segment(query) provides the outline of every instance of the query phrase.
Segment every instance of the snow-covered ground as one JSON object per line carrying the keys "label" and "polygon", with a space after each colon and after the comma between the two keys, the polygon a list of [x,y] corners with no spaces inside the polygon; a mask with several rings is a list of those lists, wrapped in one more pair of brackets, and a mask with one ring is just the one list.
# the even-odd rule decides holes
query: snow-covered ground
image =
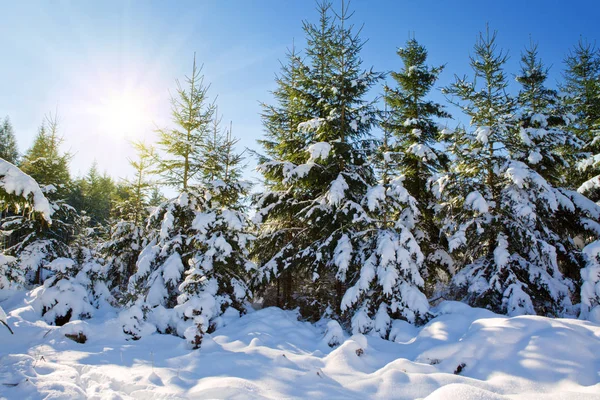
{"label": "snow-covered ground", "polygon": [[[325,325],[315,325],[298,321],[294,312],[271,308],[249,313],[206,337],[199,351],[188,350],[183,339],[168,335],[153,334],[138,341],[126,341],[113,309],[99,310],[93,319],[83,322],[77,321],[61,327],[50,326],[40,320],[26,293],[0,293],[0,304],[8,315],[8,322],[15,332],[13,336],[0,324],[0,398],[15,399],[39,398],[144,399],[215,398],[242,399],[317,398],[340,399],[600,399],[600,326],[586,321],[525,316],[509,318],[454,302],[446,302],[434,309],[439,315],[425,326],[416,328],[406,323],[396,323],[392,332],[396,343],[375,337],[359,335],[349,336],[336,348],[330,348],[324,338]],[[85,344],[76,343],[63,335],[83,330],[89,338]]]}

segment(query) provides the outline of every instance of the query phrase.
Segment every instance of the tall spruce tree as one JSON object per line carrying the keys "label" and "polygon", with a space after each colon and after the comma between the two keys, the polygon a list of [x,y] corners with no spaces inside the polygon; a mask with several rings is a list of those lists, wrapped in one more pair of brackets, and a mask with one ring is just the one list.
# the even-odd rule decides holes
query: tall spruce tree
{"label": "tall spruce tree", "polygon": [[573,122],[556,91],[545,86],[548,75],[548,70],[543,64],[538,54],[537,44],[532,43],[521,56],[521,69],[516,79],[522,87],[518,97],[519,135],[513,148],[512,158],[523,162],[554,186],[566,186],[565,172],[574,166],[577,154],[584,143],[569,129]]}
{"label": "tall spruce tree", "polygon": [[580,40],[578,44],[572,49],[565,59],[564,83],[561,88],[565,95],[564,100],[568,109],[575,117],[575,121],[571,124],[570,128],[585,145],[584,149],[585,153],[583,159],[578,166],[579,173],[573,174],[574,170],[570,172],[572,184],[594,201],[600,200],[600,57],[600,50],[586,41]]}
{"label": "tall spruce tree", "polygon": [[203,141],[210,131],[212,122],[215,117],[216,106],[208,100],[208,95],[209,86],[204,84],[204,77],[202,73],[202,67],[197,67],[195,57],[191,75],[185,78],[185,87],[177,81],[176,95],[171,97],[172,109],[172,117],[176,127],[172,129],[158,129],[159,140],[158,145],[160,152],[155,153],[156,171],[163,179],[165,184],[173,187],[181,191],[185,191],[199,179],[204,165],[203,152]]}
{"label": "tall spruce tree", "polygon": [[[264,185],[267,190],[255,197],[255,204],[259,209],[254,220],[262,224],[253,255],[260,265],[267,262],[280,252],[285,253],[285,266],[280,265],[274,279],[274,285],[261,285],[261,294],[265,297],[267,305],[294,308],[297,302],[293,295],[297,293],[300,286],[306,283],[305,274],[300,271],[304,266],[293,259],[293,248],[284,245],[291,242],[302,228],[296,215],[302,208],[302,199],[308,199],[307,194],[299,189],[289,191],[289,185],[283,174],[285,169],[303,162],[305,158],[305,150],[307,141],[305,132],[297,130],[300,124],[311,118],[310,111],[305,105],[309,97],[302,84],[309,70],[293,46],[286,55],[287,61],[281,68],[281,72],[276,79],[278,87],[272,93],[277,102],[276,105],[262,104],[263,109],[262,118],[266,137],[258,141],[266,154],[259,156],[259,168],[264,178]],[[262,218],[267,210],[269,218]]]}
{"label": "tall spruce tree", "polygon": [[473,131],[458,128],[453,135],[452,154],[455,158],[451,173],[438,181],[438,189],[444,199],[443,207],[446,213],[445,228],[449,235],[449,245],[460,265],[453,281],[458,297],[466,300],[472,304],[511,314],[527,314],[560,315],[574,311],[571,307],[576,285],[561,272],[561,256],[573,257],[566,262],[578,263],[577,255],[561,247],[561,237],[570,240],[556,225],[557,216],[564,212],[572,212],[578,222],[596,219],[599,209],[591,202],[575,192],[555,188],[525,162],[512,158],[522,147],[521,129],[516,107],[518,102],[506,93],[507,82],[503,70],[507,56],[496,48],[496,33],[490,34],[488,29],[487,34],[480,34],[470,61],[477,80],[458,79],[446,91],[471,119]]}
{"label": "tall spruce tree", "polygon": [[126,291],[129,279],[135,272],[136,262],[141,250],[145,245],[145,221],[149,214],[148,198],[150,189],[152,185],[149,176],[152,165],[150,156],[144,152],[143,145],[136,145],[138,152],[138,160],[128,160],[134,171],[133,178],[125,181],[117,186],[117,193],[118,197],[112,207],[111,224],[108,240],[100,245],[100,251],[106,261],[107,280],[108,286],[113,292],[116,299],[123,302],[127,300]]}
{"label": "tall spruce tree", "polygon": [[6,253],[17,258],[27,277],[30,282],[41,283],[44,279],[44,266],[56,258],[70,256],[69,244],[74,239],[78,212],[64,201],[71,183],[68,167],[70,157],[69,153],[62,153],[60,149],[62,138],[59,133],[57,119],[49,116],[41,126],[32,146],[25,154],[20,165],[21,169],[37,181],[50,202],[53,213],[52,225],[39,218],[29,219],[26,215],[12,214],[4,218],[1,225],[4,232],[8,237],[8,246]]}
{"label": "tall spruce tree", "polygon": [[[412,245],[410,229],[394,231],[402,236],[401,240],[380,234],[378,226],[380,207],[375,203],[384,202],[391,191],[379,187],[371,161],[376,147],[370,131],[378,119],[374,103],[365,99],[367,92],[382,78],[381,74],[361,68],[360,52],[364,43],[349,23],[350,14],[344,2],[340,14],[335,14],[329,1],[318,5],[319,24],[303,23],[307,39],[306,60],[293,60],[291,64],[294,80],[279,80],[280,106],[266,109],[265,124],[271,138],[288,133],[292,139],[287,144],[302,148],[301,152],[274,151],[269,145],[265,146],[271,157],[266,157],[260,167],[271,187],[258,200],[257,219],[263,228],[258,242],[277,243],[277,252],[270,258],[263,257],[257,277],[264,282],[279,277],[287,270],[294,274],[293,281],[305,284],[296,286],[294,296],[305,316],[316,318],[328,313],[340,317],[356,332],[367,332],[374,328],[376,314],[381,313],[379,320],[383,336],[387,335],[383,322],[388,314],[413,320],[424,312],[421,302],[414,305],[406,295],[421,280],[418,269],[420,250]],[[279,121],[296,122],[299,116],[307,119],[290,128]],[[291,216],[295,221],[291,228],[281,223]],[[400,200],[404,209],[408,204],[408,195]],[[297,108],[290,107],[298,96]]]}
{"label": "tall spruce tree", "polygon": [[207,104],[206,87],[202,86],[202,78],[194,60],[193,75],[187,79],[188,87],[178,86],[178,97],[172,100],[175,129],[159,131],[162,154],[154,158],[158,164],[157,172],[169,183],[181,191],[176,198],[165,202],[155,208],[149,217],[146,226],[147,242],[139,254],[135,273],[129,281],[130,309],[123,329],[134,336],[140,335],[140,314],[162,332],[171,332],[185,337],[193,348],[200,347],[203,335],[220,325],[220,316],[225,312],[243,312],[242,305],[249,293],[245,285],[246,269],[251,269],[247,247],[251,237],[247,232],[247,224],[240,202],[246,188],[239,181],[239,163],[242,159],[232,150],[235,143],[230,132],[221,132],[213,103]]}
{"label": "tall spruce tree", "polygon": [[400,72],[392,72],[391,76],[396,83],[395,87],[385,86],[384,98],[388,111],[384,114],[383,128],[393,133],[393,138],[386,150],[387,157],[392,158],[390,165],[399,167],[393,172],[397,176],[404,176],[403,185],[416,200],[419,213],[417,229],[415,234],[426,257],[426,266],[425,270],[430,294],[438,286],[449,280],[452,262],[446,251],[446,245],[434,218],[435,197],[429,188],[434,178],[448,167],[448,156],[437,146],[440,133],[439,124],[436,119],[451,117],[441,105],[426,98],[443,70],[443,66],[433,67],[427,65],[427,50],[413,38],[407,41],[406,46],[397,52],[404,66]]}
{"label": "tall spruce tree", "polygon": [[1,158],[15,165],[17,165],[19,161],[19,153],[17,144],[16,139],[12,125],[8,116],[0,123],[0,158]]}

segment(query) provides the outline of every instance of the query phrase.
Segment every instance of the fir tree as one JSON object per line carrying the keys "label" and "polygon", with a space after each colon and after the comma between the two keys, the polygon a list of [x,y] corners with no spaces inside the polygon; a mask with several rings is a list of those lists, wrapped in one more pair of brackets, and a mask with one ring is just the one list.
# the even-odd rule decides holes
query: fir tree
{"label": "fir tree", "polygon": [[242,156],[235,152],[234,146],[238,141],[231,136],[231,127],[223,133],[218,128],[218,120],[216,119],[213,134],[207,144],[206,157],[207,161],[204,172],[203,193],[204,203],[196,213],[192,226],[194,234],[193,239],[195,245],[193,258],[190,262],[190,267],[185,273],[185,279],[179,287],[180,294],[176,311],[184,322],[192,324],[184,332],[184,336],[194,348],[200,347],[203,335],[221,325],[220,316],[227,311],[238,314],[244,311],[244,303],[250,295],[246,282],[249,275],[254,269],[254,264],[250,261],[248,248],[253,237],[249,232],[249,225],[242,202],[247,194],[249,186],[240,180]]}
{"label": "fir tree", "polygon": [[68,168],[69,154],[61,153],[59,146],[62,142],[62,138],[58,132],[58,124],[55,118],[49,117],[40,129],[32,146],[26,153],[20,165],[22,170],[37,181],[48,200],[53,211],[52,225],[39,218],[30,219],[23,215],[8,215],[1,224],[3,231],[11,231],[8,236],[9,242],[6,253],[16,257],[30,282],[41,283],[44,279],[44,265],[59,257],[70,257],[69,243],[74,239],[76,221],[79,217],[77,211],[72,207],[65,203],[64,199],[70,187],[70,178]]}
{"label": "fir tree", "polygon": [[[264,185],[267,190],[255,197],[255,203],[259,209],[254,220],[261,223],[261,227],[253,255],[261,265],[267,262],[280,252],[286,256],[278,257],[284,261],[278,265],[274,285],[262,285],[261,290],[266,299],[266,303],[291,308],[295,307],[296,301],[293,297],[294,291],[306,280],[303,273],[299,271],[303,266],[293,259],[294,247],[284,245],[291,242],[302,229],[295,215],[303,208],[302,201],[308,197],[298,188],[289,191],[289,184],[284,175],[284,169],[302,163],[305,159],[305,151],[308,133],[297,130],[300,124],[311,118],[310,110],[306,107],[306,103],[310,98],[303,85],[309,70],[293,46],[287,54],[287,63],[282,65],[280,74],[276,77],[277,89],[271,93],[278,103],[274,105],[262,104],[263,109],[262,118],[265,129],[266,137],[258,141],[266,153],[259,157],[259,168],[264,177]],[[262,218],[267,211],[268,217]]]}
{"label": "fir tree", "polygon": [[16,165],[19,160],[19,153],[15,136],[13,128],[8,117],[7,116],[1,124],[0,122],[0,158],[1,158],[11,163]]}
{"label": "fir tree", "polygon": [[445,228],[449,235],[449,247],[460,261],[459,270],[453,280],[458,296],[476,305],[511,314],[529,314],[558,315],[571,312],[571,297],[575,290],[573,282],[561,273],[561,254],[571,258],[567,262],[578,263],[577,254],[561,246],[561,238],[566,236],[556,222],[560,213],[569,212],[576,217],[575,224],[598,216],[598,209],[593,203],[574,192],[554,188],[538,173],[524,162],[510,157],[522,150],[519,120],[516,113],[516,101],[506,93],[507,82],[503,70],[507,56],[496,48],[496,33],[486,35],[480,34],[471,63],[477,81],[472,83],[460,78],[445,92],[459,99],[457,103],[471,119],[474,131],[459,129],[453,134],[452,154],[455,160],[451,173],[438,181],[438,189],[444,198]]}
{"label": "fir tree", "polygon": [[600,200],[600,86],[600,51],[586,41],[580,40],[565,59],[566,69],[564,73],[564,83],[560,88],[566,95],[564,99],[567,107],[576,118],[570,128],[580,140],[585,143],[584,151],[586,152],[584,159],[578,165],[579,173],[575,174],[572,184],[594,201]]}
{"label": "fir tree", "polygon": [[[278,152],[266,146],[272,155],[260,167],[273,188],[262,195],[258,202],[257,220],[265,227],[260,239],[279,244],[276,254],[260,264],[258,277],[266,281],[279,277],[286,269],[294,273],[294,280],[308,283],[297,287],[295,294],[305,316],[317,318],[325,313],[339,316],[357,332],[372,330],[378,311],[380,315],[378,326],[383,336],[387,335],[383,315],[415,320],[423,310],[405,297],[412,288],[416,288],[421,279],[418,269],[420,251],[408,229],[399,219],[403,209],[409,208],[409,196],[400,195],[401,190],[389,187],[379,187],[371,163],[375,143],[370,134],[378,116],[373,103],[364,99],[365,95],[382,76],[378,73],[362,70],[359,56],[363,43],[349,23],[350,14],[345,3],[340,13],[332,15],[331,3],[326,2],[319,5],[320,19],[318,24],[303,23],[307,38],[306,61],[296,64],[294,99],[300,96],[298,108],[290,108],[287,81],[279,82],[283,97],[280,106],[270,109],[289,114],[278,121],[292,121],[299,116],[308,118],[289,130],[302,152]],[[377,228],[380,201],[396,208],[397,224],[392,231]],[[277,114],[269,112],[266,121],[271,136],[275,137],[285,130],[272,123]],[[289,215],[295,218],[293,229],[281,224]],[[382,279],[374,279],[372,271],[380,272]],[[388,256],[397,251],[398,258]]]}
{"label": "fir tree", "polygon": [[384,128],[393,133],[395,141],[385,148],[386,155],[397,167],[393,174],[404,176],[403,185],[416,200],[419,214],[417,230],[415,234],[426,257],[426,272],[431,292],[435,285],[439,285],[448,280],[452,264],[451,259],[445,251],[446,245],[434,219],[434,208],[436,200],[429,187],[435,177],[446,170],[449,158],[436,146],[440,131],[434,119],[451,117],[441,105],[426,99],[444,67],[431,67],[427,65],[427,50],[414,39],[410,39],[404,48],[399,49],[398,54],[403,63],[402,71],[390,73],[397,86],[393,88],[386,85],[384,99],[388,110],[385,114]]}
{"label": "fir tree", "polygon": [[71,180],[68,167],[71,156],[69,153],[62,153],[60,147],[64,140],[58,130],[59,127],[57,117],[49,116],[42,124],[35,139],[30,149],[24,155],[19,165],[23,171],[34,178],[45,189],[50,200],[64,200],[67,196],[70,190]]}
{"label": "fir tree", "polygon": [[181,130],[162,131],[160,143],[165,154],[158,159],[159,171],[166,180],[183,191],[174,199],[164,202],[153,210],[146,225],[147,242],[140,252],[136,266],[136,271],[129,281],[130,311],[124,330],[135,336],[140,334],[140,315],[154,324],[159,331],[175,333],[186,338],[192,347],[199,348],[204,334],[219,326],[220,316],[232,306],[232,312],[240,313],[248,292],[244,282],[246,270],[252,267],[248,255],[247,245],[251,237],[247,232],[247,222],[242,211],[241,200],[245,193],[245,186],[239,182],[239,163],[242,159],[232,150],[236,142],[231,136],[231,131],[224,133],[220,130],[218,120],[212,122],[215,112],[212,104],[206,107],[206,88],[197,85],[200,79],[194,63],[192,78],[188,79],[189,89],[178,88],[179,99],[174,100],[174,121]]}
{"label": "fir tree", "polygon": [[550,89],[545,86],[548,72],[538,55],[537,45],[532,43],[521,56],[521,70],[516,79],[522,86],[518,99],[520,125],[516,142],[513,147],[512,158],[523,162],[554,186],[565,186],[567,183],[564,178],[565,171],[575,164],[575,155],[583,144],[569,129],[572,121],[561,103],[561,99],[555,90]]}
{"label": "fir tree", "polygon": [[158,131],[159,138],[158,145],[162,152],[154,157],[156,164],[156,172],[164,179],[164,183],[183,191],[187,190],[195,180],[199,179],[204,165],[203,150],[203,141],[210,131],[211,124],[215,115],[215,107],[213,103],[209,103],[207,91],[209,87],[203,84],[204,78],[201,74],[203,68],[198,68],[194,59],[191,76],[185,78],[186,85],[184,89],[177,80],[176,96],[171,97],[173,123],[177,126],[172,129],[162,129]]}
{"label": "fir tree", "polygon": [[117,300],[123,300],[129,278],[134,274],[137,259],[141,250],[146,244],[144,236],[145,232],[144,222],[149,214],[148,196],[152,183],[147,179],[152,165],[150,157],[143,151],[142,146],[138,145],[138,160],[128,160],[134,171],[133,178],[118,185],[117,190],[119,198],[113,206],[108,240],[100,246],[100,250],[106,260],[108,285]]}
{"label": "fir tree", "polygon": [[[74,185],[77,191],[76,194],[82,197],[76,202],[80,204],[78,210],[83,211],[89,216],[91,226],[100,228],[106,224],[110,217],[115,189],[115,183],[107,173],[101,174],[96,161],[94,161],[85,177],[77,181]],[[74,197],[73,194],[70,198]]]}

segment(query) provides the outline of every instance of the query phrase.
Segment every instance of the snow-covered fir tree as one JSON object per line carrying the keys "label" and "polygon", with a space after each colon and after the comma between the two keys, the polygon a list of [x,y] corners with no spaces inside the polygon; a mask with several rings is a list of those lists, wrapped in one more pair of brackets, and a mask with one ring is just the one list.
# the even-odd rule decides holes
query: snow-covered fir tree
{"label": "snow-covered fir tree", "polygon": [[574,116],[574,120],[569,129],[585,144],[583,157],[578,166],[578,171],[571,171],[571,185],[590,198],[595,201],[600,200],[600,50],[593,45],[584,40],[580,40],[578,44],[570,51],[565,60],[564,82],[561,87],[567,108]]}
{"label": "snow-covered fir tree", "polygon": [[124,330],[135,337],[139,336],[141,327],[140,315],[154,324],[159,331],[175,333],[186,338],[193,348],[200,347],[203,335],[221,324],[220,316],[226,312],[230,314],[243,312],[242,305],[249,293],[245,283],[247,270],[252,268],[247,248],[251,236],[247,233],[248,225],[240,203],[246,187],[239,182],[239,163],[242,159],[232,150],[235,143],[229,131],[225,134],[219,128],[213,104],[207,102],[206,87],[201,86],[202,78],[195,64],[186,88],[178,87],[178,98],[172,100],[174,121],[179,129],[160,131],[160,149],[164,154],[158,156],[158,172],[171,184],[181,191],[177,197],[158,206],[149,217],[146,227],[147,244],[141,251],[136,264],[136,271],[129,281],[130,304],[129,319],[125,321]]}
{"label": "snow-covered fir tree", "polygon": [[351,325],[353,333],[365,333],[373,330],[382,337],[387,338],[394,319],[403,319],[415,324],[426,320],[429,307],[428,299],[422,292],[425,283],[422,277],[424,256],[414,234],[420,215],[417,201],[404,186],[405,177],[400,174],[398,161],[389,156],[391,134],[385,130],[380,148],[375,154],[374,162],[378,167],[381,181],[369,188],[361,204],[367,215],[364,231],[356,233],[356,240],[359,271],[342,299],[341,311],[354,310]]}
{"label": "snow-covered fir tree", "polygon": [[443,70],[443,66],[433,67],[427,65],[427,50],[413,38],[407,41],[406,45],[397,52],[403,64],[401,71],[390,73],[395,82],[395,87],[385,86],[384,100],[387,106],[383,126],[394,135],[385,153],[392,163],[398,166],[396,173],[404,177],[403,185],[416,200],[419,214],[415,235],[426,258],[425,271],[429,295],[449,281],[452,268],[452,260],[446,251],[447,245],[434,218],[436,199],[430,189],[430,185],[440,172],[444,172],[448,165],[448,157],[439,145],[440,129],[436,119],[451,117],[441,105],[426,98]]}
{"label": "snow-covered fir tree", "polygon": [[554,186],[568,186],[565,173],[575,165],[577,154],[584,143],[568,128],[573,125],[573,116],[568,113],[556,91],[545,87],[548,72],[538,55],[537,44],[532,43],[521,56],[521,72],[515,77],[522,87],[518,99],[519,112],[517,116],[520,121],[518,136],[512,148],[512,158],[523,162]]}
{"label": "snow-covered fir tree", "polygon": [[54,211],[37,182],[14,165],[0,158],[0,240],[0,289],[5,289],[11,287],[17,287],[25,283],[25,271],[21,268],[16,257],[5,253],[6,249],[10,247],[7,237],[14,232],[10,227],[12,221],[9,216],[18,214],[19,221],[39,218],[42,223],[51,224]]}
{"label": "snow-covered fir tree", "polygon": [[104,256],[107,267],[107,279],[108,285],[118,300],[124,300],[129,279],[135,272],[136,264],[140,252],[145,243],[145,221],[149,214],[148,196],[152,185],[148,177],[152,166],[151,159],[142,149],[142,145],[138,145],[138,159],[128,161],[135,172],[132,179],[125,181],[117,187],[117,193],[119,198],[114,205],[111,218],[113,222],[109,230],[109,238],[100,245],[100,253]]}
{"label": "snow-covered fir tree", "polygon": [[27,276],[28,281],[34,283],[41,283],[44,279],[44,266],[57,257],[69,257],[69,244],[75,234],[75,224],[79,216],[76,210],[64,201],[69,189],[70,181],[68,166],[70,155],[60,151],[60,146],[62,139],[58,132],[58,125],[55,118],[48,118],[39,131],[31,148],[26,152],[20,165],[21,170],[29,175],[40,184],[41,189],[49,201],[52,212],[52,225],[40,218],[30,218],[26,215],[17,213],[5,213],[1,223],[2,230],[7,239],[6,254],[17,257],[19,265]]}
{"label": "snow-covered fir tree", "polygon": [[246,281],[255,268],[249,257],[249,245],[253,238],[249,231],[249,225],[242,202],[249,188],[248,184],[241,181],[240,165],[243,156],[235,152],[234,146],[238,141],[231,136],[231,126],[224,134],[220,130],[216,119],[212,135],[208,137],[205,155],[207,161],[203,173],[203,203],[192,222],[194,249],[194,254],[189,264],[190,268],[185,273],[185,279],[179,287],[181,294],[178,298],[177,314],[188,326],[183,334],[195,349],[200,347],[203,335],[222,325],[221,315],[225,313],[238,315],[245,310],[245,303],[250,296]]}
{"label": "snow-covered fir tree", "polygon": [[[530,314],[559,315],[572,312],[572,295],[576,292],[574,282],[563,275],[563,263],[578,263],[577,255],[561,245],[561,240],[573,241],[556,222],[561,214],[567,212],[576,217],[574,223],[597,220],[598,210],[593,203],[575,192],[557,189],[526,163],[512,158],[513,153],[522,158],[522,141],[528,142],[517,115],[517,101],[506,93],[507,82],[503,70],[507,56],[496,48],[496,35],[488,32],[479,36],[471,62],[477,81],[458,80],[445,90],[471,119],[472,130],[458,129],[452,134],[452,154],[455,158],[451,173],[439,179],[436,187],[443,200],[443,209],[446,217],[444,228],[449,236],[449,247],[460,264],[453,281],[457,296],[475,305],[510,314]],[[544,150],[529,150],[529,154],[534,151],[543,156]]]}
{"label": "snow-covered fir tree", "polygon": [[[256,196],[255,203],[259,210],[255,217],[256,222],[262,223],[252,257],[261,265],[269,261],[280,252],[285,255],[279,259],[273,283],[265,286],[261,275],[257,283],[260,288],[260,295],[265,298],[265,304],[293,308],[300,303],[294,296],[303,291],[301,287],[312,282],[306,279],[306,265],[294,260],[293,248],[286,246],[303,229],[296,215],[303,207],[302,203],[310,197],[308,191],[290,185],[284,175],[284,167],[303,163],[306,158],[305,151],[308,133],[297,128],[300,124],[311,118],[310,110],[305,105],[310,99],[302,84],[309,70],[294,47],[287,52],[287,62],[282,64],[281,73],[276,77],[277,89],[272,93],[277,102],[273,105],[263,103],[262,119],[264,124],[266,137],[258,141],[266,153],[259,156],[259,169],[264,178],[265,191]],[[263,218],[264,212],[268,212],[268,218]]]}
{"label": "snow-covered fir tree", "polygon": [[[370,70],[362,70],[359,56],[363,43],[350,24],[346,3],[339,14],[334,14],[329,2],[319,4],[320,19],[318,24],[303,23],[308,43],[305,60],[292,59],[289,69],[298,75],[284,74],[285,80],[279,80],[279,106],[267,109],[265,121],[270,137],[275,138],[289,134],[288,147],[275,149],[265,145],[268,153],[259,168],[267,178],[268,190],[259,197],[256,221],[261,223],[261,234],[257,246],[262,249],[262,243],[276,244],[271,258],[262,258],[258,278],[264,282],[280,277],[287,270],[292,273],[294,281],[312,283],[296,287],[295,300],[306,317],[318,318],[325,314],[341,317],[356,332],[366,332],[377,326],[383,337],[387,335],[387,319],[395,316],[414,320],[428,309],[409,297],[413,290],[423,296],[418,287],[422,282],[418,269],[422,256],[408,225],[401,221],[400,214],[410,208],[411,199],[398,180],[380,187],[371,163],[375,148],[371,132],[378,115],[373,103],[364,99],[365,95],[382,76]],[[389,219],[397,217],[393,229],[380,225],[381,213],[384,208],[395,209]],[[294,126],[300,117],[308,118]]]}
{"label": "snow-covered fir tree", "polygon": [[5,160],[11,163],[16,165],[19,160],[19,153],[16,139],[12,125],[8,116],[0,123],[0,158]]}

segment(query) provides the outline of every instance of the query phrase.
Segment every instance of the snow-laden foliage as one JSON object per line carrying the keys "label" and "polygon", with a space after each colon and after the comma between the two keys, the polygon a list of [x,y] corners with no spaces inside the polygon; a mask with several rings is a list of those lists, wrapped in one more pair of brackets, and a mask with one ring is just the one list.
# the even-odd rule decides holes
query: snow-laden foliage
{"label": "snow-laden foliage", "polygon": [[[332,20],[331,4],[321,4],[319,24],[306,23],[304,27],[308,42],[306,60],[292,56],[278,90],[279,106],[266,108],[265,125],[274,139],[285,131],[281,147],[264,144],[268,154],[262,159],[259,169],[267,179],[267,190],[257,197],[255,221],[262,226],[255,251],[260,265],[256,282],[265,290],[283,286],[283,296],[278,295],[275,303],[289,307],[301,306],[302,313],[308,317],[319,318],[327,309],[339,315],[346,286],[354,286],[363,257],[359,233],[369,225],[370,218],[364,206],[369,188],[376,185],[373,168],[369,164],[369,153],[373,151],[370,131],[374,124],[376,115],[372,102],[364,100],[364,94],[382,77],[378,73],[362,70],[359,54],[363,42],[342,22]],[[347,22],[348,14],[346,9],[340,19]],[[348,320],[353,314],[348,310]]]}
{"label": "snow-laden foliage", "polygon": [[586,256],[587,262],[586,267],[581,270],[581,278],[583,282],[581,288],[581,317],[599,322],[600,320],[600,241],[597,240],[586,246],[583,251]]}
{"label": "snow-laden foliage", "polygon": [[413,38],[408,40],[405,47],[398,49],[397,53],[403,63],[401,71],[390,73],[396,87],[385,86],[384,98],[386,105],[382,123],[385,144],[381,152],[382,162],[393,168],[393,171],[381,171],[381,175],[404,176],[403,186],[416,201],[416,206],[419,212],[418,221],[414,228],[414,234],[425,256],[424,267],[422,271],[428,295],[435,297],[449,279],[452,268],[452,261],[446,250],[446,244],[434,219],[434,211],[436,200],[430,189],[430,184],[433,179],[448,168],[448,158],[439,142],[440,126],[434,119],[450,117],[442,105],[429,100],[427,96],[432,89],[444,68],[427,66],[427,50]]}
{"label": "snow-laden foliage", "polygon": [[105,256],[105,260],[107,267],[107,281],[108,285],[112,290],[116,298],[122,300],[126,295],[127,287],[129,279],[135,272],[136,264],[139,254],[146,242],[144,227],[139,223],[133,221],[119,220],[109,231],[110,237],[100,245],[100,252]]}
{"label": "snow-laden foliage", "polygon": [[412,232],[416,219],[419,215],[415,200],[403,186],[400,178],[370,188],[364,200],[367,223],[363,232],[357,232],[354,243],[355,249],[354,254],[347,262],[352,261],[360,267],[353,277],[347,281],[353,285],[348,287],[342,299],[341,311],[354,310],[351,324],[353,333],[366,333],[373,329],[382,337],[388,337],[392,318],[402,318],[412,323],[421,322],[426,319],[429,308],[428,300],[422,292],[424,281],[421,274],[424,257]]}
{"label": "snow-laden foliage", "polygon": [[600,54],[595,45],[582,39],[573,47],[564,60],[566,67],[563,75],[564,79],[561,88],[565,95],[563,101],[573,120],[569,130],[584,144],[582,157],[575,167],[569,171],[570,180],[578,190],[596,202],[600,200],[600,83]]}
{"label": "snow-laden foliage", "polygon": [[33,302],[32,304],[49,324],[62,325],[70,321],[89,318],[93,315],[95,309],[101,301],[108,300],[109,292],[103,280],[103,266],[90,257],[86,257],[79,262],[71,258],[57,258],[44,267],[52,274],[43,284],[32,291]]}
{"label": "snow-laden foliage", "polygon": [[424,283],[421,273],[423,255],[412,232],[419,212],[412,197],[403,186],[401,179],[378,181],[372,161],[378,151],[370,132],[376,122],[374,104],[363,99],[368,90],[381,78],[380,74],[362,70],[359,54],[363,42],[347,26],[348,10],[343,11],[340,21],[332,21],[330,4],[322,4],[319,9],[321,14],[320,24],[304,24],[308,39],[307,60],[292,58],[278,92],[279,108],[268,108],[264,122],[274,138],[283,130],[286,134],[284,147],[264,146],[268,153],[258,167],[267,179],[267,190],[257,197],[255,221],[260,224],[260,236],[255,250],[260,263],[257,278],[258,285],[264,290],[277,288],[276,304],[291,307],[299,306],[304,317],[317,318],[323,315],[334,315],[354,331],[364,333],[376,329],[381,336],[387,337],[391,318],[403,318],[415,322],[426,318],[428,303],[422,291]]}
{"label": "snow-laden foliage", "polygon": [[[551,182],[560,182],[561,150],[577,143],[559,130],[569,119],[543,114],[551,109],[548,94],[543,90],[543,76],[533,53],[524,65],[524,71],[520,79],[525,83],[520,103],[505,94],[507,83],[502,68],[507,56],[496,51],[495,35],[482,36],[476,45],[472,65],[477,77],[483,80],[487,90],[483,90],[462,78],[446,90],[471,118],[472,132],[461,128],[450,135],[452,143],[451,151],[455,159],[450,174],[440,177],[435,185],[442,202],[443,228],[448,235],[449,248],[463,262],[453,279],[456,295],[472,303],[512,315],[526,314],[561,315],[574,313],[573,302],[577,300],[574,280],[582,263],[581,253],[574,243],[577,236],[595,234],[600,208],[576,192],[553,186]],[[557,121],[549,125],[551,118]]]}
{"label": "snow-laden foliage", "polygon": [[70,256],[69,242],[75,236],[77,228],[77,222],[80,218],[75,209],[61,201],[50,202],[53,215],[52,225],[48,225],[44,220],[21,215],[9,215],[1,220],[0,233],[8,237],[8,247],[4,250],[5,254],[16,258],[18,267],[26,278],[26,282],[41,283],[47,275],[44,269],[45,265],[49,263],[56,258]]}
{"label": "snow-laden foliage", "polygon": [[12,164],[0,158],[0,199],[3,199],[4,194],[12,195],[23,199],[25,204],[31,201],[31,210],[40,214],[50,224],[53,210],[38,183],[31,177]]}
{"label": "snow-laden foliage", "polygon": [[24,278],[23,273],[21,269],[17,267],[17,258],[0,253],[0,289],[9,289],[13,287],[18,287],[24,283]]}
{"label": "snow-laden foliage", "polygon": [[[132,297],[131,305],[144,311],[146,320],[152,322],[160,332],[172,332],[186,338],[194,348],[200,347],[203,334],[219,325],[219,317],[230,307],[243,311],[243,304],[249,296],[246,274],[255,266],[249,261],[247,248],[253,237],[248,233],[248,221],[240,210],[228,208],[220,202],[232,187],[220,181],[216,181],[201,192],[194,190],[186,192],[157,208],[149,218],[148,227],[148,244],[141,250],[137,263],[137,268],[129,283],[129,293]],[[135,328],[136,322],[124,328],[136,335],[140,334]],[[139,314],[131,315],[139,320]]]}

